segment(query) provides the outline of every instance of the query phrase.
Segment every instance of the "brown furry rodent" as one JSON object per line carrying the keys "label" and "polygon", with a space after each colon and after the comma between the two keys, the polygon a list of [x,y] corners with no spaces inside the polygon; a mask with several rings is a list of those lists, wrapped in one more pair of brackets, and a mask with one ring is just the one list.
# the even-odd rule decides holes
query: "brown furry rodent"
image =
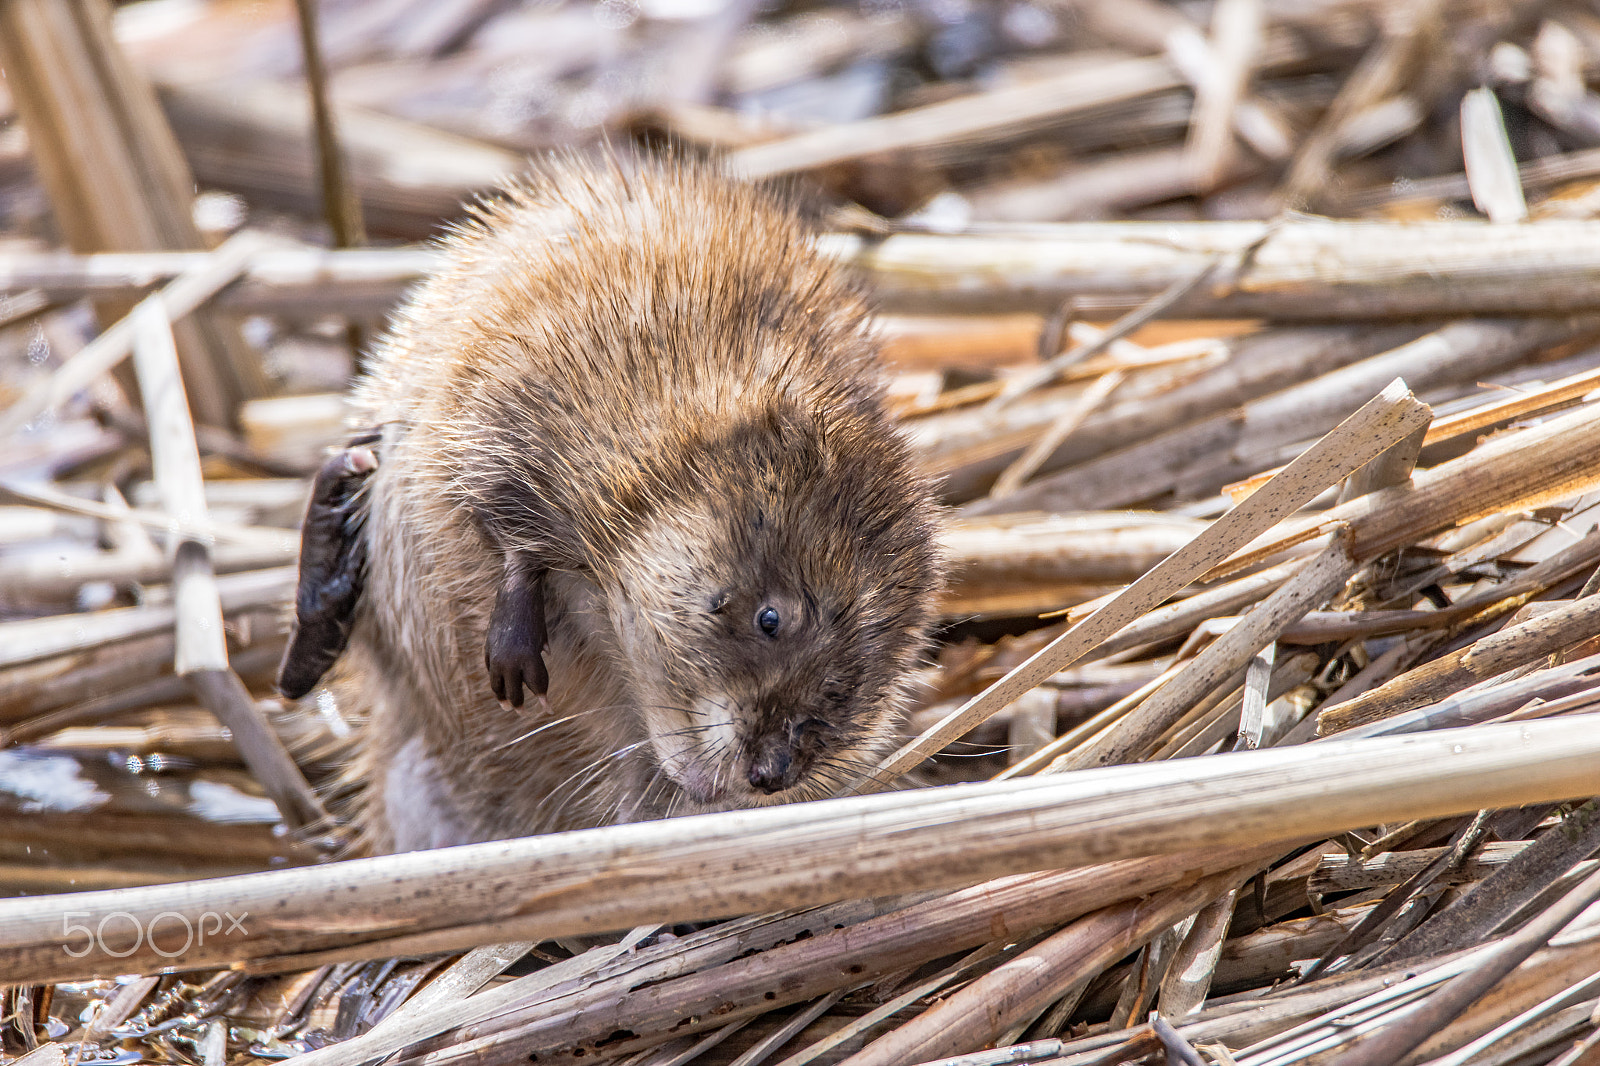
{"label": "brown furry rodent", "polygon": [[824,796],[881,753],[924,640],[940,575],[932,500],[884,410],[865,303],[857,289],[811,247],[810,233],[787,201],[699,164],[666,159],[624,174],[619,164],[557,163],[483,207],[444,243],[444,265],[405,306],[355,393],[361,424],[381,427],[373,455],[358,447],[325,469],[308,519],[298,635],[285,664],[285,691],[303,693],[349,640],[333,689],[339,700],[367,716],[363,828],[372,851],[403,850]]}

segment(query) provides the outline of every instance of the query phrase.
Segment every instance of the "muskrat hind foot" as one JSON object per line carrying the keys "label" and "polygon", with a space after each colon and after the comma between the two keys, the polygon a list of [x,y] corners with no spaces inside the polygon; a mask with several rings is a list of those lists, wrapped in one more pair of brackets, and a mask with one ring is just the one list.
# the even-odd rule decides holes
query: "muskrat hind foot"
{"label": "muskrat hind foot", "polygon": [[297,699],[310,692],[347,646],[354,614],[363,587],[367,554],[362,525],[366,516],[360,490],[379,462],[371,446],[381,435],[375,431],[354,438],[349,447],[329,458],[316,474],[302,527],[294,629],[279,669],[278,689],[286,698]]}

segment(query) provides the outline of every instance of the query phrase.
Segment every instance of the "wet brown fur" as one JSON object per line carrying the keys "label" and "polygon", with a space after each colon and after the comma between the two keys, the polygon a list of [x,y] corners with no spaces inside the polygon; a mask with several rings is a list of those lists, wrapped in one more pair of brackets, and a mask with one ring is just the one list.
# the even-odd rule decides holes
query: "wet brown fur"
{"label": "wet brown fur", "polygon": [[[362,826],[370,850],[453,843],[824,795],[883,749],[927,628],[939,574],[930,497],[883,410],[877,363],[861,292],[812,248],[807,229],[784,199],[685,161],[652,162],[625,176],[617,166],[565,161],[510,189],[444,242],[446,264],[408,303],[357,391],[358,423],[384,425],[380,464],[368,487],[369,572],[348,653],[332,687],[343,704],[370,719],[363,764],[370,783]],[[493,699],[484,668],[485,633],[507,550],[547,565],[549,697],[512,711]],[[796,786],[769,798],[739,779],[754,761],[794,757],[809,770]],[[764,604],[780,606],[785,625],[774,640],[751,624]]]}

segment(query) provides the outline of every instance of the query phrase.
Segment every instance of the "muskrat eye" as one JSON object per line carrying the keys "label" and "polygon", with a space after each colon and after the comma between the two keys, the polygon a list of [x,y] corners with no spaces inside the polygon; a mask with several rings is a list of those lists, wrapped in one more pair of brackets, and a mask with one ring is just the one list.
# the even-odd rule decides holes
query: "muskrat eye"
{"label": "muskrat eye", "polygon": [[755,621],[760,630],[769,637],[776,637],[781,623],[780,613],[773,606],[765,606],[758,610]]}

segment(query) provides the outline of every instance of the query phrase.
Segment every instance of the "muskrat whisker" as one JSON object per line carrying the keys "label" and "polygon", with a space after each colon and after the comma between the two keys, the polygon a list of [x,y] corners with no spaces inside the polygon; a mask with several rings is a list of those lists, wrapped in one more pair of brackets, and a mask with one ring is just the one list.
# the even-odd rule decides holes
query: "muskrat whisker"
{"label": "muskrat whisker", "polygon": [[[562,797],[562,806],[556,808],[555,813],[560,814],[571,795],[563,795],[563,791],[571,784],[581,778],[586,779],[606,769],[611,761],[625,757],[651,741],[646,739],[602,755],[594,759],[555,786],[535,809],[542,812],[546,803],[558,797]],[[575,787],[571,792],[577,792]]]}
{"label": "muskrat whisker", "polygon": [[[489,750],[498,752],[522,742],[543,731],[575,720],[585,715],[629,709],[630,705],[624,704],[615,704],[590,707],[541,724],[530,730]],[[685,732],[714,728],[712,725],[687,727],[673,732]],[[656,705],[668,709],[673,709],[668,705]],[[671,732],[659,735],[673,735]]]}
{"label": "muskrat whisker", "polygon": [[[579,790],[581,786],[615,761],[626,757],[651,743],[651,739],[647,738],[596,757],[555,786],[535,810],[545,814],[550,801],[560,799],[560,804],[549,811],[552,817],[563,812]],[[670,780],[665,775],[661,767],[656,766],[650,784],[640,793],[639,800],[642,804],[648,800],[648,790],[657,784],[670,785]],[[689,726],[657,735],[661,736],[686,735],[707,730],[710,726]]]}
{"label": "muskrat whisker", "polygon": [[[826,767],[830,775],[828,779],[830,784],[837,786],[850,785],[861,779],[880,785],[892,782],[896,775],[886,775],[877,764],[864,762],[851,763],[839,760]],[[823,768],[819,767],[813,771],[814,776],[822,777]]]}
{"label": "muskrat whisker", "polygon": [[[639,791],[639,795],[634,801],[635,808],[650,803],[651,792],[665,782],[664,773],[660,767],[656,767],[645,784]],[[613,806],[614,815],[620,816],[627,797],[620,797]]]}
{"label": "muskrat whisker", "polygon": [[528,739],[543,731],[574,720],[585,714],[592,713],[597,709],[589,709],[564,716],[542,724],[489,750],[497,752],[502,751],[512,746]]}

